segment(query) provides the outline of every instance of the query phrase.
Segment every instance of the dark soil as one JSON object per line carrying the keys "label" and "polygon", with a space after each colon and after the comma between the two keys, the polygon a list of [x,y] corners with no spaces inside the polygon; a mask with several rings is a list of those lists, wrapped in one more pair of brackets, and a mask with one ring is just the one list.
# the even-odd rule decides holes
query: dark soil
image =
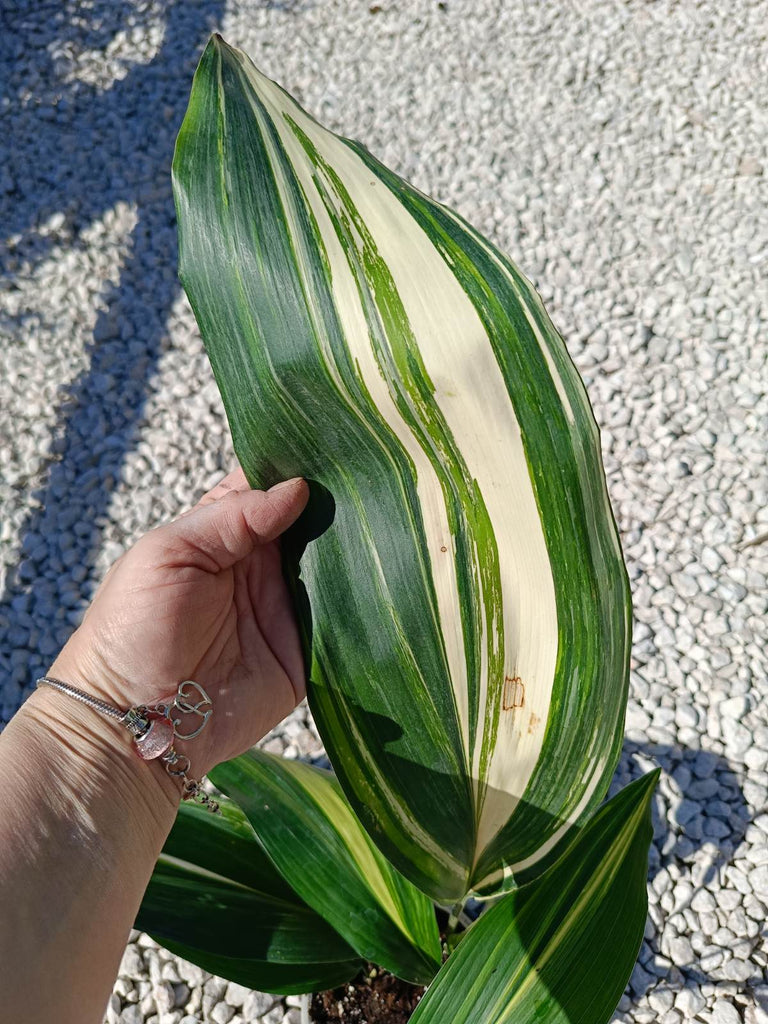
{"label": "dark soil", "polygon": [[311,1002],[310,1015],[315,1024],[323,1024],[327,1022],[342,1021],[348,1024],[407,1024],[425,990],[422,986],[411,985],[378,968],[372,967],[338,989],[314,994]]}

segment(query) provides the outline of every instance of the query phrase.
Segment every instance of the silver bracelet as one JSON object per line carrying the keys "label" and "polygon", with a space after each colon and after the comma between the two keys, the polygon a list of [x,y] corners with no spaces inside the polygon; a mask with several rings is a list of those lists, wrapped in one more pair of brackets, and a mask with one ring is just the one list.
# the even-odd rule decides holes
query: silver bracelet
{"label": "silver bracelet", "polygon": [[[220,813],[218,804],[202,788],[201,782],[188,777],[190,762],[188,757],[175,751],[174,739],[191,740],[198,736],[205,726],[213,712],[213,704],[203,687],[191,679],[180,683],[170,703],[159,702],[152,705],[136,705],[124,711],[79,689],[71,684],[46,675],[37,680],[37,687],[48,686],[69,696],[124,726],[132,735],[136,751],[143,760],[161,759],[169,776],[181,778],[183,799],[196,801],[215,813]],[[196,727],[187,733],[179,730],[185,717],[193,714]],[[180,717],[173,717],[178,712]]]}

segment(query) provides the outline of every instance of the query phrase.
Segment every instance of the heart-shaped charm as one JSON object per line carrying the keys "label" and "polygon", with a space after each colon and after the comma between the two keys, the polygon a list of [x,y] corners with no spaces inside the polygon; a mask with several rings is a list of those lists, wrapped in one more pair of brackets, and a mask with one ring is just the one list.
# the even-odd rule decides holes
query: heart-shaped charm
{"label": "heart-shaped charm", "polygon": [[203,729],[207,723],[213,711],[212,702],[205,690],[195,680],[185,680],[179,686],[173,701],[173,706],[184,715],[194,715],[201,719],[199,725],[190,732],[180,732],[178,727],[182,724],[182,718],[172,718],[173,734],[177,739],[188,740],[195,738]]}

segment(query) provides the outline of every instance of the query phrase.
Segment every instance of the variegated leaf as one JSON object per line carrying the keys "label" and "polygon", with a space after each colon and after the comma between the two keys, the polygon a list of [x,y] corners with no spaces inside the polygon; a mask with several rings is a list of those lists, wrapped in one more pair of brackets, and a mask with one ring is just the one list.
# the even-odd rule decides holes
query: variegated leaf
{"label": "variegated leaf", "polygon": [[228,800],[221,799],[221,816],[214,816],[201,807],[183,803],[150,880],[136,920],[136,927],[149,933],[171,951],[222,977],[268,992],[292,994],[336,986],[355,975],[362,965],[354,951],[329,923],[311,909],[284,880],[260,846],[243,812]]}
{"label": "variegated leaf", "polygon": [[260,843],[292,889],[345,939],[360,956],[413,983],[428,984],[440,966],[441,950],[433,903],[388,863],[359,823],[332,773],[255,749],[216,768],[210,775],[215,784],[237,802],[249,819]]}
{"label": "variegated leaf", "polygon": [[646,922],[648,849],[652,834],[650,804],[659,773],[657,769],[624,789],[595,815],[552,868],[527,886],[505,897],[472,925],[427,992],[412,1018],[415,1024],[607,1024],[632,973]]}
{"label": "variegated leaf", "polygon": [[310,705],[340,782],[370,834],[401,871],[436,899],[453,899],[469,889],[496,891],[542,869],[568,834],[601,802],[620,749],[626,694],[630,614],[628,586],[601,465],[598,432],[581,382],[534,289],[507,257],[452,211],[424,196],[375,160],[363,147],[326,131],[241,53],[214,36],[198,68],[173,164],[180,237],[180,270],[224,399],[238,455],[252,485],[265,486],[297,473],[314,481],[311,507],[283,545],[311,673]]}

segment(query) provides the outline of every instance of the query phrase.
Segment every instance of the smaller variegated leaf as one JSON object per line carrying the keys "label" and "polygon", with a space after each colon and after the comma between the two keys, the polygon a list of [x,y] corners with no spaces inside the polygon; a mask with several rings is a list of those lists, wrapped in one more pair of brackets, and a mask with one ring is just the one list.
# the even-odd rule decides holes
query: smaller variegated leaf
{"label": "smaller variegated leaf", "polygon": [[218,975],[259,990],[283,994],[292,994],[333,987],[352,977],[362,965],[352,949],[331,926],[305,904],[284,881],[257,842],[249,822],[237,807],[224,799],[220,818],[201,808],[183,804],[148,885],[135,925],[173,952]]}
{"label": "smaller variegated leaf", "polygon": [[440,972],[412,1017],[412,1024],[565,1024],[607,1024],[632,972],[644,929],[647,911],[646,881],[648,848],[651,838],[650,803],[658,776],[658,770],[629,785],[601,809],[581,831],[557,863],[536,880],[502,899],[475,923]]}
{"label": "smaller variegated leaf", "polygon": [[332,774],[308,765],[254,750],[215,769],[210,775],[215,784],[239,804],[252,824],[258,838],[284,878],[307,903],[339,932],[358,954],[411,982],[426,984],[433,978],[440,964],[440,945],[433,904],[385,860],[357,819]]}

